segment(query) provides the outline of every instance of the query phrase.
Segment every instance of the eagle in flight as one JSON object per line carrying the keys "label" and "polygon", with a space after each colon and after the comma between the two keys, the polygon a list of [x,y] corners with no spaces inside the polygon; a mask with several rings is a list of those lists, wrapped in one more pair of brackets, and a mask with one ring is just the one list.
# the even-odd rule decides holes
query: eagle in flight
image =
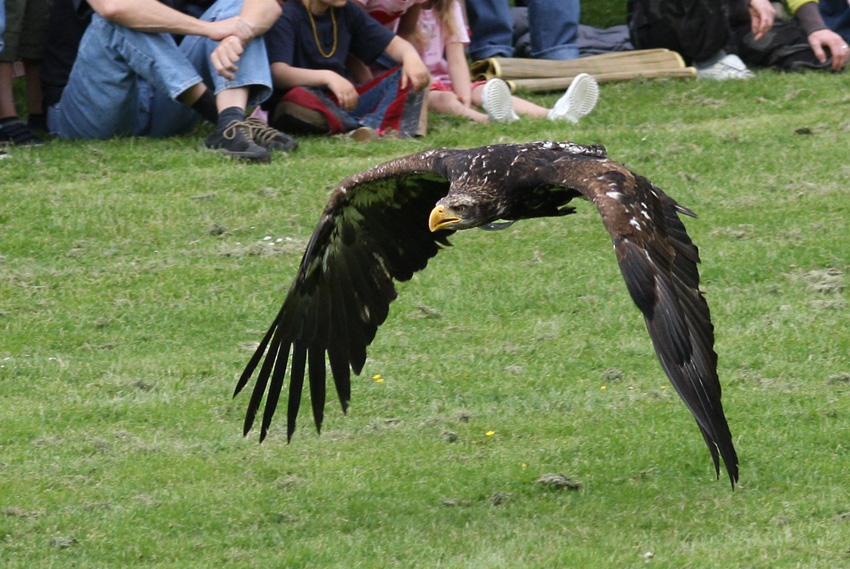
{"label": "eagle in flight", "polygon": [[265,397],[260,440],[265,438],[276,409],[288,366],[287,439],[292,440],[306,371],[316,429],[321,430],[326,396],[326,358],[344,412],[350,401],[350,372],[361,373],[367,350],[397,294],[393,281],[407,281],[444,247],[455,230],[473,228],[500,229],[520,219],[563,216],[575,212],[569,201],[584,197],[595,205],[613,242],[615,253],[629,293],[642,313],[660,363],[679,395],[693,414],[711,454],[718,477],[721,455],[733,487],[738,479],[738,460],[723,409],[709,308],[699,288],[698,253],[678,215],[696,216],[646,179],[607,157],[605,147],[546,141],[530,143],[493,145],[470,149],[434,149],[395,159],[344,179],[334,191],[309,242],[297,274],[281,308],[238,381],[235,397],[260,367],[245,417],[244,432],[247,436]]}

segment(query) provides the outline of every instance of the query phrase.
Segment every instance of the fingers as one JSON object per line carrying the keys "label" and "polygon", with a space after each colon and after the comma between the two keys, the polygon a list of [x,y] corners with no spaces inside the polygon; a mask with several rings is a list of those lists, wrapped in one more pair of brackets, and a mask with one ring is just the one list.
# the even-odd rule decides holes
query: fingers
{"label": "fingers", "polygon": [[827,61],[827,57],[825,49],[828,49],[832,57],[832,61],[831,70],[838,71],[844,68],[850,55],[850,49],[841,36],[828,29],[821,29],[810,34],[808,38],[810,45],[818,60],[823,63]]}
{"label": "fingers", "polygon": [[344,86],[335,90],[332,90],[341,108],[349,112],[353,111],[356,108],[358,100],[358,92],[350,85]]}
{"label": "fingers", "polygon": [[244,50],[242,43],[236,36],[228,36],[221,41],[211,55],[210,59],[217,74],[229,80],[233,80],[238,69],[238,63]]}
{"label": "fingers", "polygon": [[833,71],[838,71],[844,68],[850,58],[850,46],[843,44],[833,51],[833,63],[832,67]]}
{"label": "fingers", "polygon": [[759,41],[772,29],[776,12],[771,3],[767,0],[751,0],[749,4],[749,10],[752,22],[752,32],[755,37],[755,41]]}

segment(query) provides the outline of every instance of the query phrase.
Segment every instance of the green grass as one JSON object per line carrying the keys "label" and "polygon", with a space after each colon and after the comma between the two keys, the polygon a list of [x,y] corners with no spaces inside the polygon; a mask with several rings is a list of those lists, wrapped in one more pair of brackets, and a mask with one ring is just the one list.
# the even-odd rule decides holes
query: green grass
{"label": "green grass", "polygon": [[[578,125],[530,121],[492,128],[434,115],[426,139],[358,145],[339,139],[304,139],[300,151],[266,166],[241,165],[197,150],[204,133],[165,141],[53,142],[39,149],[11,148],[12,159],[0,161],[0,557],[3,567],[298,568],[704,567],[709,568],[843,567],[850,563],[850,346],[847,278],[850,247],[850,101],[847,76],[762,74],[747,83],[653,82],[603,85],[598,109]],[[586,203],[570,218],[522,222],[503,232],[464,232],[401,292],[373,346],[346,417],[331,399],[322,436],[316,436],[306,413],[290,446],[280,416],[265,444],[240,437],[246,396],[230,399],[234,382],[289,286],[304,246],[333,185],[344,176],[394,157],[434,146],[463,146],[539,139],[606,144],[610,155],[648,177],[701,216],[685,223],[702,252],[704,288],[713,311],[726,410],[741,459],[741,485],[732,492],[725,477],[715,481],[708,453],[690,414],[666,382],[637,311],[630,302],[598,216]],[[556,491],[534,483],[545,473],[562,473],[583,484],[578,491]],[[535,97],[550,105],[558,94]]]}

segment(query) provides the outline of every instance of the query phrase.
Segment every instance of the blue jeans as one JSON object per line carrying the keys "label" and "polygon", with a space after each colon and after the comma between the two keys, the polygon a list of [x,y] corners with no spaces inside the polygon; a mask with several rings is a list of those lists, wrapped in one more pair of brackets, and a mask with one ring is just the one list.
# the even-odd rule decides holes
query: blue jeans
{"label": "blue jeans", "polygon": [[[532,58],[567,60],[578,58],[579,52],[577,43],[580,8],[580,0],[530,0],[528,8],[529,27]],[[473,60],[485,59],[489,57],[514,57],[513,32],[509,7],[507,0],[466,0],[466,4],[470,27],[472,31],[469,52]]]}
{"label": "blue jeans", "polygon": [[0,0],[0,52],[2,52],[4,45],[2,36],[5,30],[5,2]]}
{"label": "blue jeans", "polygon": [[[105,19],[95,14],[80,44],[77,58],[59,103],[48,109],[48,125],[52,134],[64,139],[105,139],[124,136],[166,137],[187,132],[199,121],[200,115],[191,108],[176,101],[177,97],[191,87],[203,81],[215,94],[228,89],[250,87],[250,104],[257,104],[271,94],[271,77],[265,45],[261,37],[245,47],[234,81],[228,80],[216,74],[209,57],[218,43],[201,36],[188,36],[178,45],[170,34],[146,33],[130,29]],[[218,0],[203,14],[202,20],[213,21],[238,15],[243,0]]]}
{"label": "blue jeans", "polygon": [[846,0],[820,0],[818,6],[821,14],[827,26],[844,38],[845,42],[850,42],[850,6]]}

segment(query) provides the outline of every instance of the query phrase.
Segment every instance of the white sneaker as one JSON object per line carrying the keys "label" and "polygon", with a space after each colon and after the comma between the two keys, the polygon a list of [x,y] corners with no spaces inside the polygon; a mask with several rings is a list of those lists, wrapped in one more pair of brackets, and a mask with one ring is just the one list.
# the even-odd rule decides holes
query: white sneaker
{"label": "white sneaker", "polygon": [[695,62],[694,66],[697,70],[697,77],[704,79],[722,80],[731,79],[749,79],[755,76],[753,72],[749,70],[742,60],[736,54],[728,54],[723,50],[714,57],[709,60],[701,62]]}
{"label": "white sneaker", "polygon": [[511,90],[507,83],[500,78],[494,78],[487,81],[484,86],[482,92],[482,106],[492,123],[509,123],[520,118],[513,112],[513,104]]}
{"label": "white sneaker", "polygon": [[566,120],[575,123],[592,111],[598,99],[599,91],[597,82],[592,76],[586,73],[581,73],[575,77],[564,94],[555,104],[548,114],[549,120]]}

